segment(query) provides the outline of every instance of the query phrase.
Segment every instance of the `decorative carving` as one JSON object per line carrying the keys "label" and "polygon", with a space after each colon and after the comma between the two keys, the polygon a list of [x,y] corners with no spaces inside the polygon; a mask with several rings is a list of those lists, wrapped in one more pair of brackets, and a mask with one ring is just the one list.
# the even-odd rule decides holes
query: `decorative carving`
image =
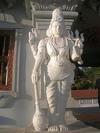
{"label": "decorative carving", "polygon": [[55,9],[55,8],[60,6],[61,8],[62,6],[62,10],[67,11],[75,11],[78,5],[79,1],[75,0],[74,1],[72,0],[32,0],[32,4],[33,4],[35,10],[51,10]]}
{"label": "decorative carving", "polygon": [[[32,82],[35,88],[35,83],[38,82],[39,78],[39,69],[42,63],[44,63],[48,56],[49,57],[48,59],[47,72],[50,79],[50,82],[46,90],[47,101],[49,106],[49,122],[48,131],[64,131],[68,130],[65,120],[65,109],[66,103],[68,99],[69,91],[73,82],[74,82],[74,73],[75,65],[70,61],[70,57],[74,62],[78,62],[80,65],[82,62],[81,56],[83,51],[83,46],[82,41],[84,41],[84,39],[82,35],[81,34],[79,39],[79,33],[77,30],[75,33],[76,38],[73,38],[72,34],[69,34],[67,38],[66,33],[66,29],[64,25],[63,13],[61,9],[62,8],[57,8],[53,11],[52,15],[52,19],[51,19],[49,27],[47,31],[47,37],[41,40],[40,41],[38,45],[37,45],[35,40],[36,36],[34,32],[34,35],[32,30],[29,34],[29,41],[33,55],[35,58],[35,62],[32,75]],[[37,48],[33,47],[36,46],[37,46]],[[34,53],[35,50],[35,55]]]}

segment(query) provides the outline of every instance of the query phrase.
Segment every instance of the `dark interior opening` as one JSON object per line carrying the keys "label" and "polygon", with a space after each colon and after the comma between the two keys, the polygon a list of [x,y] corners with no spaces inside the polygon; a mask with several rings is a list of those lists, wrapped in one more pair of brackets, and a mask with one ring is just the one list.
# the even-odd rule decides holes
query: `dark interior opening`
{"label": "dark interior opening", "polygon": [[94,27],[89,29],[88,29],[84,31],[84,35],[85,41],[84,42],[83,53],[82,57],[84,64],[83,62],[83,66],[85,66],[98,67],[99,66],[100,68],[100,28],[96,27]]}
{"label": "dark interior opening", "polygon": [[10,40],[10,36],[6,35],[0,35],[0,84],[5,85],[6,83],[7,71],[7,67],[8,59],[7,56],[8,58],[9,44]]}

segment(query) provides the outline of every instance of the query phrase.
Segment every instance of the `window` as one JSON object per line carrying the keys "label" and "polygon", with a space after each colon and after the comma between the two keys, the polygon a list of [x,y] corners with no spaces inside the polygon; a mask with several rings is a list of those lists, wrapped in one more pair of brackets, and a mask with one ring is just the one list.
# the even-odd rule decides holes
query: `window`
{"label": "window", "polygon": [[15,39],[15,31],[13,30],[0,30],[0,91],[10,91],[12,88],[12,80],[13,64],[14,51]]}

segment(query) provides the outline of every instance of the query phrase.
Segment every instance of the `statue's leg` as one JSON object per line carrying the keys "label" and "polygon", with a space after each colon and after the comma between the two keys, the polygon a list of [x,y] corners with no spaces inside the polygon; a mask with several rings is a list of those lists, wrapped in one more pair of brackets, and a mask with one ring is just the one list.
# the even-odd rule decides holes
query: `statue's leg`
{"label": "statue's leg", "polygon": [[59,128],[57,124],[58,120],[57,111],[57,100],[58,102],[57,97],[58,99],[57,95],[58,96],[57,81],[51,81],[49,85],[48,84],[46,92],[47,96],[47,99],[49,107],[49,113],[50,111],[49,116],[49,126],[48,130],[51,131],[59,131]]}
{"label": "statue's leg", "polygon": [[59,82],[59,95],[58,99],[59,97],[58,101],[58,105],[59,119],[59,125],[60,131],[66,131],[67,129],[65,119],[65,112],[66,104],[68,100],[69,94],[71,87],[71,83],[67,81],[67,79],[64,80],[60,81]]}

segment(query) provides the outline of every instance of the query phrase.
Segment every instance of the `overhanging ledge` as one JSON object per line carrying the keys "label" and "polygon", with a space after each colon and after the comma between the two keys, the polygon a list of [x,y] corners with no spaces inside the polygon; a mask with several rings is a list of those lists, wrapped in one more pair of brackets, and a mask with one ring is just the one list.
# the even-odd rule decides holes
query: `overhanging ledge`
{"label": "overhanging ledge", "polygon": [[[32,14],[35,14],[33,15],[40,18],[44,17],[45,18],[51,18],[52,11],[40,11],[34,10],[36,11],[32,10]],[[63,11],[64,17],[65,18],[74,18],[78,16],[78,13],[77,12]]]}
{"label": "overhanging ledge", "polygon": [[[47,18],[51,18],[52,10],[36,10],[36,9],[33,2],[31,2],[32,11],[32,15],[33,15],[40,18],[44,17]],[[73,11],[68,10],[70,11],[63,11],[64,17],[64,18],[68,17],[66,18],[70,17],[69,18],[77,17],[78,16],[78,12],[71,10]]]}

